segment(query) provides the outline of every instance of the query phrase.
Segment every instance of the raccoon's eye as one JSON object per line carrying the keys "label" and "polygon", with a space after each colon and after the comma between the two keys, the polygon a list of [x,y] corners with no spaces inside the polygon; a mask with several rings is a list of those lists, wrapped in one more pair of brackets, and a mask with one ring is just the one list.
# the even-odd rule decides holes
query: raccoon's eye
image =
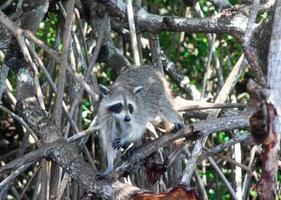
{"label": "raccoon's eye", "polygon": [[118,104],[115,104],[109,107],[108,109],[110,112],[119,113],[122,111],[123,107],[124,106],[120,103],[116,103]]}
{"label": "raccoon's eye", "polygon": [[131,113],[132,113],[134,109],[132,105],[133,104],[129,104],[128,106],[130,114]]}

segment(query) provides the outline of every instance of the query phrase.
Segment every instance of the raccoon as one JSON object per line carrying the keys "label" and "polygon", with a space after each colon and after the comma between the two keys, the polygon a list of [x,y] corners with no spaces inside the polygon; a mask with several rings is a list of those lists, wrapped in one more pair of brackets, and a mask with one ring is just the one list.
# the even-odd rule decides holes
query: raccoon
{"label": "raccoon", "polygon": [[151,66],[142,66],[127,69],[120,74],[111,87],[100,86],[100,92],[102,96],[98,111],[98,120],[100,127],[100,138],[107,157],[107,168],[105,173],[109,172],[113,169],[114,161],[116,157],[118,149],[128,142],[132,142],[137,140],[142,137],[147,123],[153,121],[158,116],[166,122],[174,124],[173,132],[175,132],[183,127],[184,123],[182,118],[175,110],[170,102],[171,98],[170,91],[166,80],[162,73]]}

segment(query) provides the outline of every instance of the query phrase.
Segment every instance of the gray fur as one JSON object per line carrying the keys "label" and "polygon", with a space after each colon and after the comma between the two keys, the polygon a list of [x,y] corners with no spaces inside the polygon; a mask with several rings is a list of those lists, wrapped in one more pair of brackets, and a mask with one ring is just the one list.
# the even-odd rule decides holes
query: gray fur
{"label": "gray fur", "polygon": [[[171,97],[167,82],[164,77],[160,72],[149,66],[141,66],[143,67],[130,68],[121,73],[112,86],[108,87],[109,92],[104,95],[100,103],[98,114],[98,118],[101,130],[101,137],[102,145],[107,156],[108,164],[106,172],[113,170],[113,163],[117,153],[117,150],[113,148],[113,144],[116,138],[120,138],[120,146],[128,142],[139,140],[138,139],[144,134],[146,123],[152,121],[156,116],[160,116],[164,121],[172,123],[184,125],[181,117],[174,109],[170,102]],[[118,102],[132,104],[134,109],[132,113],[128,112],[127,106],[124,106],[122,112],[118,114],[109,112],[108,107]],[[132,119],[129,122],[122,120],[127,114]]]}

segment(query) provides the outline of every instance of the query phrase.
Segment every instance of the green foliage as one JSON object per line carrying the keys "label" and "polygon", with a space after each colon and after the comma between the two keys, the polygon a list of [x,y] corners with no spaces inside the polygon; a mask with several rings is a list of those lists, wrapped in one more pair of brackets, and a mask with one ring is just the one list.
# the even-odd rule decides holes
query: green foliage
{"label": "green foliage", "polygon": [[207,179],[207,183],[208,183],[206,187],[206,191],[210,200],[218,200],[216,199],[230,200],[231,198],[231,197],[228,190],[225,186],[220,180],[220,179],[217,174],[213,169],[209,169],[205,172],[207,173],[200,173],[203,175],[205,174]]}
{"label": "green foliage", "polygon": [[53,13],[49,13],[49,17],[45,19],[45,20],[40,23],[39,28],[36,34],[41,40],[45,41],[48,45],[49,46],[53,46],[57,33],[57,27],[58,19],[57,15]]}
{"label": "green foliage", "polygon": [[[207,59],[209,52],[209,47],[208,40],[206,34],[200,33],[188,35],[190,34],[185,33],[185,37],[183,41],[179,44],[179,33],[163,32],[159,34],[159,37],[161,46],[172,61],[174,61],[181,69],[190,79],[192,84],[196,85],[198,89],[201,89],[202,82],[204,77],[205,67],[207,64]],[[226,55],[230,62],[226,63],[221,63],[223,68],[223,73],[224,77],[227,77],[230,71],[237,61],[241,53],[241,48],[236,40],[232,37],[228,35],[220,37],[221,48],[216,48],[217,54],[220,60],[224,61]],[[222,58],[219,57],[222,56]]]}
{"label": "green foliage", "polygon": [[215,140],[215,144],[219,144],[224,143],[230,140],[230,137],[224,132],[220,132],[216,134]]}
{"label": "green foliage", "polygon": [[97,67],[100,69],[98,73],[97,74],[97,78],[99,83],[105,85],[110,85],[114,80],[116,77],[116,75],[112,69],[112,68],[100,65]]}
{"label": "green foliage", "polygon": [[249,193],[250,193],[250,197],[254,198],[255,200],[257,197],[257,192],[251,189]]}
{"label": "green foliage", "polygon": [[82,106],[82,118],[83,128],[87,128],[90,124],[91,122],[90,115],[91,113],[90,108],[91,104],[88,100],[84,100]]}
{"label": "green foliage", "polygon": [[242,0],[229,0],[229,2],[233,5],[241,4]]}
{"label": "green foliage", "polygon": [[149,5],[149,11],[152,11],[153,14],[154,12],[153,11],[160,11],[161,14],[174,15],[178,15],[178,9],[183,6],[178,6],[183,4],[181,0],[176,0],[172,1],[168,0],[146,0],[146,5]]}

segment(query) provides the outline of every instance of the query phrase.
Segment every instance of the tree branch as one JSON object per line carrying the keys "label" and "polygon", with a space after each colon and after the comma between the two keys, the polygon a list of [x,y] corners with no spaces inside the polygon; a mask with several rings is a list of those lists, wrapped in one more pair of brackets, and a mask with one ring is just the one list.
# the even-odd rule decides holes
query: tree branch
{"label": "tree branch", "polygon": [[190,125],[184,129],[174,134],[165,135],[150,142],[135,150],[132,155],[129,156],[125,161],[118,164],[113,171],[110,176],[114,177],[118,177],[126,172],[130,173],[135,171],[141,166],[145,159],[147,157],[153,152],[170,143],[178,139],[182,138],[186,138],[187,140],[191,140],[203,138],[207,137],[210,134],[216,132],[235,129],[240,128],[244,128],[249,126],[248,117],[243,115],[239,115],[239,116],[214,119],[210,119],[205,121],[201,121]]}
{"label": "tree branch", "polygon": [[[222,33],[226,33],[238,38],[242,37],[245,31],[246,27],[246,23],[247,17],[243,14],[245,7],[234,7],[233,9],[229,9],[225,10],[220,14],[209,18],[198,19],[194,18],[186,18],[167,16],[161,16],[149,13],[142,9],[139,10],[135,17],[137,27],[139,27],[141,31],[156,32],[164,31],[177,32],[201,32]],[[112,16],[117,16],[124,20],[127,18],[126,11],[126,4],[119,0],[95,0],[98,2],[102,3],[106,8]]]}

